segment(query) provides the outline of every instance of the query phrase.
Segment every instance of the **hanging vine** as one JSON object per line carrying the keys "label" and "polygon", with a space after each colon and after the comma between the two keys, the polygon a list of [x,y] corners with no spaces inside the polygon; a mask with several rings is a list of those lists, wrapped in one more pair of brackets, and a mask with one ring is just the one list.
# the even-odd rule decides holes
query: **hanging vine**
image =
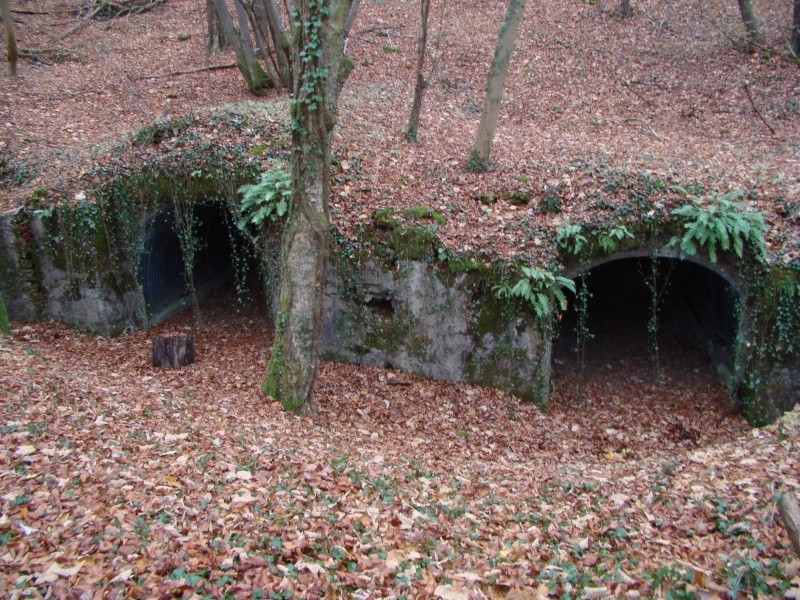
{"label": "hanging vine", "polygon": [[579,283],[577,287],[576,298],[576,322],[575,326],[576,342],[575,348],[576,358],[579,374],[579,379],[583,379],[585,363],[585,354],[587,342],[594,337],[588,326],[588,303],[592,295],[587,286],[588,272],[582,272],[579,277]]}
{"label": "hanging vine", "polygon": [[179,240],[184,266],[184,274],[188,293],[192,307],[195,324],[199,327],[202,322],[195,280],[195,259],[200,249],[200,242],[197,237],[196,232],[199,224],[194,212],[194,207],[178,196],[174,204],[174,228]]}

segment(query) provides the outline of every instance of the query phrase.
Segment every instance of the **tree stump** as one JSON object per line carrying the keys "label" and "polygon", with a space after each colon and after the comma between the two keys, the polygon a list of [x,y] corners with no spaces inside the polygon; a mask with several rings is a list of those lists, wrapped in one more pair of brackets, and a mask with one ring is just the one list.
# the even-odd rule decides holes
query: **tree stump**
{"label": "tree stump", "polygon": [[157,334],[152,340],[152,348],[153,366],[169,369],[176,369],[194,363],[194,345],[192,333]]}
{"label": "tree stump", "polygon": [[800,556],[800,508],[796,499],[792,493],[787,492],[783,494],[778,504],[778,509],[796,553]]}

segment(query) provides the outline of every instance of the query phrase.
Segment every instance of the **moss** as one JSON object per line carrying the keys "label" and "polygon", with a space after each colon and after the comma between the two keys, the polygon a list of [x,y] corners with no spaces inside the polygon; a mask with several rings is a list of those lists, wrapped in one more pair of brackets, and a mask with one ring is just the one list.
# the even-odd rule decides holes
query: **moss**
{"label": "moss", "polygon": [[477,151],[473,150],[465,164],[465,170],[472,173],[483,173],[488,171],[490,167],[490,164],[488,160],[483,160]]}
{"label": "moss", "polygon": [[389,208],[377,209],[373,217],[373,222],[378,229],[385,231],[392,231],[402,225],[402,222],[398,219],[394,217],[396,213],[395,209]]}
{"label": "moss", "polygon": [[422,226],[410,226],[405,231],[395,230],[392,235],[392,244],[399,258],[411,260],[423,260],[432,255],[436,247],[437,237],[434,231]]}
{"label": "moss", "polygon": [[3,298],[2,294],[0,294],[0,334],[10,335],[11,331],[10,324],[6,308]]}
{"label": "moss", "polygon": [[419,360],[424,361],[428,360],[431,343],[430,337],[423,335],[416,335],[406,338],[404,346],[409,356]]}
{"label": "moss", "polygon": [[478,201],[483,204],[490,205],[496,203],[498,199],[497,193],[489,191],[491,192],[486,192],[481,194],[476,197]]}
{"label": "moss", "polygon": [[148,144],[153,145],[157,145],[163,141],[169,139],[176,137],[187,129],[191,123],[191,119],[187,118],[179,118],[170,120],[158,120],[154,123],[143,128],[136,132],[133,136],[132,143],[136,146],[142,146]]}
{"label": "moss", "polygon": [[507,198],[510,204],[517,206],[527,205],[530,201],[532,197],[531,191],[521,190],[515,190],[507,193]]}
{"label": "moss", "polygon": [[365,354],[373,350],[385,351],[390,352],[408,343],[408,336],[414,325],[414,319],[412,313],[407,309],[395,311],[389,319],[384,315],[375,315],[362,305],[357,320],[365,326],[366,332],[363,342],[364,350],[357,353]]}
{"label": "moss", "polygon": [[416,220],[429,219],[440,225],[446,225],[446,218],[439,213],[428,207],[416,205],[403,210],[402,214],[407,218]]}

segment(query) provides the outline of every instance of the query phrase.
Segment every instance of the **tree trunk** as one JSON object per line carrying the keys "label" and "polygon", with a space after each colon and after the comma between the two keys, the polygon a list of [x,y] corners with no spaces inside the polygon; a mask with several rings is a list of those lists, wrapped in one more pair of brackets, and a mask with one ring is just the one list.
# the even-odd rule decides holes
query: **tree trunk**
{"label": "tree trunk", "polygon": [[352,2],[347,18],[345,25],[344,34],[345,38],[348,37],[356,18],[358,10],[361,0],[352,0]]}
{"label": "tree trunk", "polygon": [[339,93],[353,65],[344,55],[344,28],[351,0],[331,0],[328,12],[321,3],[299,0],[295,4],[292,51],[293,66],[292,127],[293,148],[292,175],[293,199],[288,221],[282,238],[281,276],[274,343],[263,389],[265,393],[280,401],[285,409],[297,412],[311,412],[313,387],[319,363],[318,351],[323,312],[329,226],[327,200],[330,184],[330,149],[332,132],[336,122]]}
{"label": "tree trunk", "polygon": [[800,58],[800,0],[794,0],[793,5],[793,15],[792,30],[790,44],[791,50],[794,56]]}
{"label": "tree trunk", "polygon": [[176,369],[194,363],[194,342],[192,333],[186,334],[163,334],[155,336],[152,340],[152,358],[153,366],[170,369]]}
{"label": "tree trunk", "polygon": [[500,29],[497,45],[488,77],[488,83],[486,89],[486,95],[479,128],[474,146],[466,164],[467,169],[474,172],[486,172],[490,167],[489,159],[497,122],[505,82],[519,24],[525,8],[525,0],[510,0],[506,15]]}
{"label": "tree trunk", "polygon": [[788,492],[783,494],[778,504],[779,513],[783,521],[792,544],[796,553],[800,556],[800,509],[796,497],[791,493]]}
{"label": "tree trunk", "polygon": [[758,22],[754,14],[750,0],[738,0],[739,9],[746,32],[746,52],[753,52],[758,45],[763,45],[764,41],[759,26]]}
{"label": "tree trunk", "polygon": [[617,9],[617,13],[620,18],[625,19],[631,17],[633,13],[633,11],[630,5],[630,0],[620,0],[620,2]]}
{"label": "tree trunk", "polygon": [[430,0],[421,0],[416,72],[416,81],[413,105],[411,111],[409,122],[406,133],[406,139],[411,142],[417,142],[418,127],[421,109],[424,92],[427,86],[427,82],[424,77],[424,67],[427,43],[428,21],[430,6]]}
{"label": "tree trunk", "polygon": [[269,76],[257,61],[250,38],[247,18],[243,8],[238,0],[234,2],[237,13],[237,19],[240,27],[235,29],[228,11],[225,0],[212,0],[226,38],[231,42],[237,57],[237,67],[243,76],[251,92],[257,95],[262,95],[272,85]]}
{"label": "tree trunk", "polygon": [[11,331],[10,328],[10,324],[6,308],[2,294],[0,294],[0,334],[10,335]]}
{"label": "tree trunk", "polygon": [[9,0],[0,0],[0,15],[3,19],[5,25],[7,41],[7,74],[12,77],[17,77],[17,70],[18,52],[15,35],[12,15],[9,4]]}
{"label": "tree trunk", "polygon": [[246,10],[256,43],[256,55],[260,58],[264,65],[272,83],[277,88],[282,82],[280,76],[276,69],[277,65],[275,61],[276,56],[270,50],[269,42],[267,38],[269,29],[268,17],[263,4],[254,1]]}
{"label": "tree trunk", "polygon": [[207,47],[208,51],[215,54],[220,52],[223,48],[227,47],[228,43],[219,15],[215,9],[213,0],[206,0],[207,34]]}
{"label": "tree trunk", "polygon": [[274,82],[258,61],[250,34],[249,19],[245,8],[241,0],[235,0],[234,5],[239,26],[238,35],[244,58],[250,75],[249,79],[245,76],[248,82],[249,89],[258,95],[263,94],[269,87],[275,87]]}
{"label": "tree trunk", "polygon": [[278,8],[274,0],[264,0],[269,26],[278,66],[278,70],[282,84],[291,89],[292,82],[292,78],[290,62],[291,58],[291,44],[285,32]]}

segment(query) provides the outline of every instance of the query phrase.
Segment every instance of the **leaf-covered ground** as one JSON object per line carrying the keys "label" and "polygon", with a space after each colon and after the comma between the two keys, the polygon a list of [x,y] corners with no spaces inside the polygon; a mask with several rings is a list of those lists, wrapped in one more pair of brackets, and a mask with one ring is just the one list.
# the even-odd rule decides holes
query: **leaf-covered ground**
{"label": "leaf-covered ground", "polygon": [[[270,330],[263,307],[243,306],[237,314],[225,297],[203,307],[204,326],[196,330],[197,364],[175,372],[151,368],[149,334],[137,331],[109,341],[51,323],[15,326],[13,338],[0,339],[0,498],[0,590],[8,597],[272,597],[439,598],[652,597],[798,597],[800,561],[793,554],[774,507],[779,493],[800,490],[797,459],[800,433],[796,412],[769,428],[753,430],[733,414],[711,373],[672,361],[656,381],[646,360],[630,359],[623,376],[591,371],[579,386],[565,367],[549,413],[494,390],[427,380],[397,372],[324,363],[315,391],[319,409],[313,418],[290,416],[257,392],[268,357]],[[185,315],[158,328],[183,331],[192,325]]]}
{"label": "leaf-covered ground", "polygon": [[[539,254],[562,221],[591,222],[608,218],[626,220],[651,210],[664,215],[682,198],[667,189],[671,184],[697,184],[710,191],[744,190],[748,208],[766,212],[768,253],[787,263],[800,257],[798,204],[800,161],[800,71],[786,50],[791,20],[791,2],[752,0],[767,42],[751,55],[741,51],[744,32],[736,3],[731,0],[637,0],[632,19],[620,20],[614,11],[619,0],[571,1],[528,4],[513,55],[492,156],[493,171],[478,176],[462,170],[479,122],[487,73],[505,4],[496,0],[435,0],[431,9],[428,82],[417,145],[403,139],[413,95],[418,3],[406,0],[363,1],[346,49],[356,66],[343,89],[333,151],[351,175],[334,185],[331,201],[333,224],[348,236],[379,208],[428,205],[448,217],[438,233],[449,251],[492,252],[503,257]],[[41,0],[33,10],[23,4],[15,15],[18,42],[25,51],[17,80],[4,79],[0,92],[0,192],[0,209],[15,208],[35,194],[40,202],[59,202],[85,191],[83,176],[108,154],[126,153],[125,136],[160,119],[173,119],[251,98],[236,68],[197,71],[207,66],[232,65],[233,53],[206,55],[204,3],[198,0],[170,0],[144,14],[87,24],[65,38],[60,37],[84,15],[84,0]],[[256,146],[265,142],[251,131],[221,128],[212,138],[237,137]],[[521,207],[507,202],[503,195],[517,191],[530,194],[531,202]],[[546,194],[558,199],[562,211],[557,214],[538,208]],[[657,193],[642,188],[642,182],[663,182]],[[500,201],[487,206],[477,199],[491,193]],[[285,89],[259,101],[286,98]]]}

